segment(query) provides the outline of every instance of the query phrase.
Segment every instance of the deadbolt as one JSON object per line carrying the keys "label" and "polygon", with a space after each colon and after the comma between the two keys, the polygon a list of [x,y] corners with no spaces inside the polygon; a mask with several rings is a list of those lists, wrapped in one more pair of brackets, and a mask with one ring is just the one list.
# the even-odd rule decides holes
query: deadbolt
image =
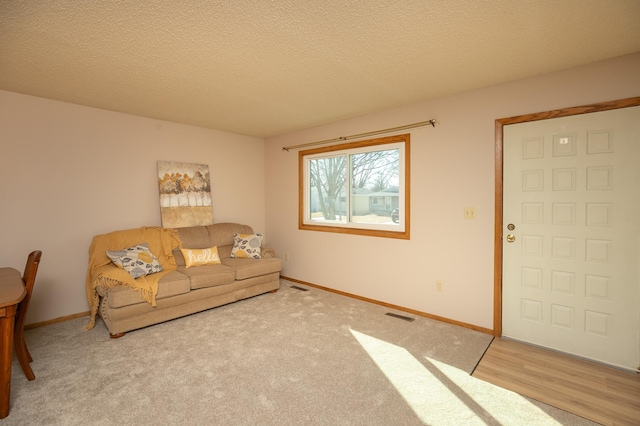
{"label": "deadbolt", "polygon": [[515,241],[516,239],[516,238],[514,234],[509,234],[506,236],[507,242],[511,243]]}
{"label": "deadbolt", "polygon": [[511,231],[515,229],[515,225],[513,224],[508,224],[507,227],[507,229]]}

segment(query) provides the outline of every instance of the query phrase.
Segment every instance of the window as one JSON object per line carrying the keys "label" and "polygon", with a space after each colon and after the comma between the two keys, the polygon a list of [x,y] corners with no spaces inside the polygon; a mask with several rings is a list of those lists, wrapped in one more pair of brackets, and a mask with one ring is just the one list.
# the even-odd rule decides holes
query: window
{"label": "window", "polygon": [[409,239],[409,172],[410,134],[405,134],[312,149],[299,152],[299,183],[300,187],[299,228],[305,230],[346,233],[394,238]]}

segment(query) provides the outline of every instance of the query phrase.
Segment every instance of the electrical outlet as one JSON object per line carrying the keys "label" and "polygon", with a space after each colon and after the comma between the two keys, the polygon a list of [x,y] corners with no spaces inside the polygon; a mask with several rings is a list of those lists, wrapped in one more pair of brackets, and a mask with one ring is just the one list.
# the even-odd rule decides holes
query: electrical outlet
{"label": "electrical outlet", "polygon": [[289,261],[289,253],[285,253],[285,261]]}
{"label": "electrical outlet", "polygon": [[444,285],[443,281],[439,280],[437,280],[436,283],[436,290],[439,292],[443,292],[444,290]]}

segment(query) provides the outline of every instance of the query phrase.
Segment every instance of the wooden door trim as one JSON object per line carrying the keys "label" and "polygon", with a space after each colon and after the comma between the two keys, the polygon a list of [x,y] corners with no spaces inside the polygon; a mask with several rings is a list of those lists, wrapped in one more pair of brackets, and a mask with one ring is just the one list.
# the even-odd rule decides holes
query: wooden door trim
{"label": "wooden door trim", "polygon": [[503,258],[502,241],[503,219],[503,129],[505,125],[585,114],[630,107],[640,106],[640,96],[616,100],[555,110],[510,117],[495,120],[495,180],[494,245],[494,304],[493,335],[500,338],[502,334],[502,286]]}

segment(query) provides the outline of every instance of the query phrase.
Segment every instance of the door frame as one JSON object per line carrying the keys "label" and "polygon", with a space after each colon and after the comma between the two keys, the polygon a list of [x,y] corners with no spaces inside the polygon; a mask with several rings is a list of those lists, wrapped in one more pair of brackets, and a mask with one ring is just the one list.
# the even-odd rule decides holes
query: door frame
{"label": "door frame", "polygon": [[503,118],[495,120],[495,180],[494,245],[494,306],[493,333],[494,337],[502,337],[502,295],[503,285],[502,281],[503,265],[503,171],[503,127],[506,125],[557,118],[637,106],[640,106],[640,96],[617,100],[542,112]]}

